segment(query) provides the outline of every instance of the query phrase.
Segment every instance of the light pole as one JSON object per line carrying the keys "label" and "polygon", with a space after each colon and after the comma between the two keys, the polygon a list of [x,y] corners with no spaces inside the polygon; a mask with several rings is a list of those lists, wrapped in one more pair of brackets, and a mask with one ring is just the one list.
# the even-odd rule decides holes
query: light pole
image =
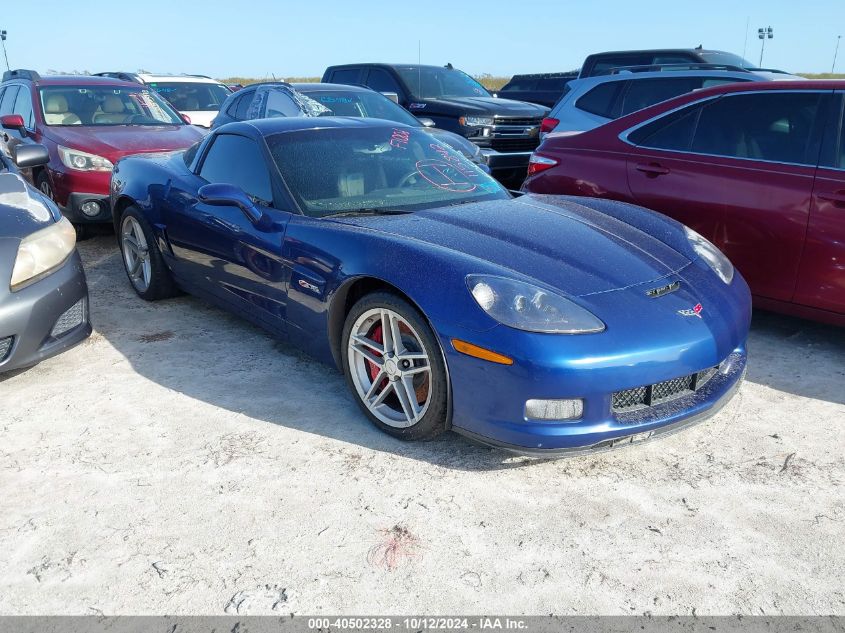
{"label": "light pole", "polygon": [[765,44],[766,39],[773,39],[773,30],[771,26],[765,28],[758,28],[758,38],[762,41],[761,46],[760,60],[758,66],[762,67]]}
{"label": "light pole", "polygon": [[837,38],[835,50],[833,58],[833,61],[831,69],[831,74],[835,73],[834,72],[837,57],[839,45],[842,36],[838,34]]}
{"label": "light pole", "polygon": [[0,43],[2,43],[2,46],[6,65],[8,70],[10,70],[7,53],[6,54],[5,42],[7,38],[7,30],[0,30]]}

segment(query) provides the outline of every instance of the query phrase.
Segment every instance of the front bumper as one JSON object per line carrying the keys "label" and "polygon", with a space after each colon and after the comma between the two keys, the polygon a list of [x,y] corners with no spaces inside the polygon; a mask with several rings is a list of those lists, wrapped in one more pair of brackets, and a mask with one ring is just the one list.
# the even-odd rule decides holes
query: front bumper
{"label": "front bumper", "polygon": [[[751,305],[747,284],[737,272],[731,285],[727,287],[698,260],[677,273],[641,285],[579,297],[579,303],[606,322],[605,332],[572,336],[523,332],[499,325],[485,331],[471,331],[456,325],[438,333],[445,353],[452,389],[452,429],[479,441],[524,453],[549,455],[584,450],[594,450],[672,430],[712,414],[728,400],[744,376]],[[697,382],[691,390],[683,389],[671,401],[648,397],[648,405],[634,411],[614,406],[614,395],[651,388],[656,392],[667,381],[687,378],[718,366],[720,370],[706,381]],[[527,400],[566,400],[580,399],[584,407],[579,419],[542,421],[526,417],[525,406]],[[451,346],[454,337],[513,358],[513,365],[494,364],[458,353]],[[680,281],[680,289],[659,298],[650,298],[645,290],[673,281]],[[688,308],[700,303],[703,307],[699,315]]]}
{"label": "front bumper", "polygon": [[[7,348],[0,356],[0,372],[28,367],[64,351],[84,340],[92,333],[89,314],[87,285],[79,254],[75,253],[57,270],[44,278],[16,292],[4,291],[0,294],[0,342],[7,341],[1,348]],[[62,332],[54,331],[61,320],[60,329],[68,328]]]}
{"label": "front bumper", "polygon": [[527,172],[527,169],[532,152],[499,152],[492,149],[482,148],[481,152],[490,168],[493,171],[501,170],[520,169]]}
{"label": "front bumper", "polygon": [[[109,195],[76,192],[70,194],[66,205],[60,207],[63,214],[74,224],[95,223],[108,223],[112,221],[112,216]],[[81,209],[82,205],[89,202],[96,202],[99,208],[97,215],[91,216],[83,213]]]}
{"label": "front bumper", "polygon": [[[111,172],[76,172],[68,169],[56,170],[51,166],[48,173],[52,184],[55,200],[64,215],[72,222],[76,224],[97,223],[108,223],[112,221],[109,197]],[[83,213],[80,207],[87,202],[96,202],[101,209],[97,215],[91,216]]]}
{"label": "front bumper", "polygon": [[[520,443],[511,443],[482,435],[460,427],[453,427],[453,430],[477,442],[519,454],[540,457],[568,456],[609,450],[672,434],[704,421],[716,414],[733,398],[746,374],[747,357],[745,349],[741,348],[735,351],[728,360],[728,371],[716,375],[701,391],[652,407],[635,423],[620,422],[611,415],[607,421],[587,425],[569,424],[563,425],[535,424],[525,430],[525,434]],[[553,448],[544,447],[542,441],[538,444],[537,438],[544,438],[547,443],[563,444]],[[556,435],[567,431],[574,431],[569,435]]]}

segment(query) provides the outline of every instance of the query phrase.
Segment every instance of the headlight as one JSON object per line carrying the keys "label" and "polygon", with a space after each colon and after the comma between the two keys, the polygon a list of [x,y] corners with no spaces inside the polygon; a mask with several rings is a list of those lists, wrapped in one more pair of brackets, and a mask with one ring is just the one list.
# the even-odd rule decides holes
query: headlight
{"label": "headlight", "polygon": [[43,276],[61,265],[73,252],[76,242],[76,232],[71,223],[64,216],[60,221],[36,232],[24,238],[19,245],[11,279],[11,290],[14,291],[38,277]]}
{"label": "headlight", "polygon": [[109,160],[103,157],[78,150],[62,146],[58,146],[58,150],[61,161],[68,168],[81,171],[113,171],[113,165]]}
{"label": "headlight", "polygon": [[715,246],[705,238],[692,229],[685,227],[686,236],[694,250],[708,265],[726,284],[730,284],[734,276],[734,267],[727,257]]}
{"label": "headlight", "polygon": [[464,116],[459,118],[459,123],[464,126],[477,127],[488,126],[493,125],[494,121],[493,117],[473,116]]}
{"label": "headlight", "polygon": [[602,332],[605,328],[605,324],[588,311],[570,300],[531,284],[502,277],[479,275],[468,275],[467,280],[468,287],[479,306],[489,315],[500,323],[518,329],[532,332],[574,334]]}

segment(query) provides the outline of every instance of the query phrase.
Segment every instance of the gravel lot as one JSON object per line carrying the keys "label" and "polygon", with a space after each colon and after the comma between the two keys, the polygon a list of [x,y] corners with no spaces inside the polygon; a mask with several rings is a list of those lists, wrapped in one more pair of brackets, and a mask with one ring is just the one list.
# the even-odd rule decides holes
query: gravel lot
{"label": "gravel lot", "polygon": [[29,370],[0,378],[0,614],[429,613],[600,614],[845,614],[845,330],[758,312],[751,337],[749,377],[734,401],[707,423],[658,441],[598,455],[548,461],[530,460],[474,445],[452,433],[425,444],[403,444],[376,431],[357,410],[339,373],[312,361],[237,318],[188,297],[155,304],[144,304],[129,288],[111,235],[79,244],[89,277],[95,333],[85,344]]}

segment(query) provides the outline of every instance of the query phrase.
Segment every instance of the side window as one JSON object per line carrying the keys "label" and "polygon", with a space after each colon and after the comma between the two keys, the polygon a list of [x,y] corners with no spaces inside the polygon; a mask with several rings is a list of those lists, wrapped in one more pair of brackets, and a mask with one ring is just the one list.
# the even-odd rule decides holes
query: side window
{"label": "side window", "polygon": [[610,81],[600,84],[579,98],[575,104],[577,108],[590,113],[607,118],[612,118],[613,111],[615,102],[625,81]]}
{"label": "side window", "polygon": [[701,108],[701,104],[696,104],[661,117],[629,133],[628,141],[636,145],[649,148],[679,151],[688,151],[697,119]]}
{"label": "side window", "polygon": [[0,101],[0,115],[3,115],[12,113],[19,89],[19,86],[15,85],[11,85],[6,88]]}
{"label": "side window", "polygon": [[303,114],[301,109],[291,96],[280,90],[275,90],[271,89],[268,92],[265,110],[263,116],[267,118],[280,117],[293,117],[302,116]]}
{"label": "side window", "polygon": [[[236,108],[232,116],[238,120],[246,120],[250,105],[255,95],[255,91],[250,91],[243,95],[237,102]],[[231,107],[230,112],[231,114]]]}
{"label": "side window", "polygon": [[402,94],[398,84],[390,74],[382,69],[376,68],[371,68],[369,72],[367,79],[366,85],[372,89],[379,92],[392,92],[400,95]]}
{"label": "side window", "polygon": [[816,165],[818,160],[818,149],[815,143],[810,142],[813,126],[819,112],[822,94],[817,92],[784,92],[766,91],[761,93],[727,95],[703,108],[691,148],[693,152],[732,157],[810,165]]}
{"label": "side window", "polygon": [[236,114],[237,109],[242,100],[246,97],[245,93],[234,98],[226,109],[225,112],[227,115],[234,118]]}
{"label": "side window", "polygon": [[25,88],[21,88],[18,93],[13,112],[21,115],[27,128],[34,129],[34,116],[32,100],[29,91]]}
{"label": "side window", "polygon": [[270,177],[264,157],[256,142],[245,137],[228,134],[220,134],[215,138],[202,163],[199,175],[209,183],[224,183],[237,186],[256,200],[269,205],[273,198]]}
{"label": "side window", "polygon": [[339,69],[333,71],[330,79],[330,83],[347,84],[360,84],[361,70],[356,68],[351,69]]}
{"label": "side window", "polygon": [[634,80],[628,82],[628,88],[624,95],[621,109],[617,116],[623,116],[696,89],[700,84],[700,80],[692,78],[677,77],[669,78]]}

